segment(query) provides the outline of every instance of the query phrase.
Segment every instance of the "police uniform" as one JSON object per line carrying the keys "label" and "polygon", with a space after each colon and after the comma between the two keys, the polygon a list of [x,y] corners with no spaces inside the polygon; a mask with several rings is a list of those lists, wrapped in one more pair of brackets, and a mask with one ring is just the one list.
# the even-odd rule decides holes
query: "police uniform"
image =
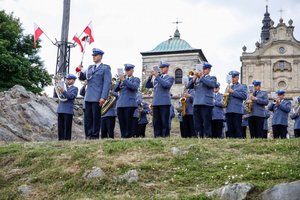
{"label": "police uniform", "polygon": [[[300,116],[299,107],[296,108],[298,109],[294,110],[294,111],[290,116],[293,121],[294,119],[294,135],[296,138],[300,137]],[[298,102],[300,102],[300,97],[298,97]]]}
{"label": "police uniform", "polygon": [[[223,94],[222,94],[218,92],[216,93],[214,93],[214,106],[212,112],[212,137],[215,138],[222,138],[223,134],[224,115],[223,101]],[[217,88],[221,87],[220,86],[219,82],[218,84],[217,82]]]}
{"label": "police uniform", "polygon": [[[272,125],[273,137],[276,138],[286,138],[287,133],[288,121],[288,113],[290,112],[291,108],[291,102],[287,100],[283,99],[284,100],[281,100],[279,105],[274,104],[276,103],[271,102],[268,107],[268,111],[269,110],[273,112]],[[278,90],[277,93],[279,95],[284,95],[285,93],[286,92],[282,90]]]}
{"label": "police uniform", "polygon": [[[86,112],[87,134],[87,139],[98,139],[100,131],[101,123],[101,108],[99,104],[100,99],[108,99],[109,91],[111,87],[111,82],[112,78],[110,66],[102,63],[95,63],[94,65],[90,65],[85,72],[80,72],[79,76],[79,80],[87,80],[87,86],[84,100],[85,102]],[[103,55],[104,53],[102,50],[94,48],[92,56]]]}
{"label": "police uniform", "polygon": [[138,131],[138,125],[140,116],[140,112],[139,110],[142,105],[142,100],[143,96],[141,92],[137,92],[136,99],[136,100],[138,107],[135,109],[133,117],[133,137],[140,137]]}
{"label": "police uniform", "polygon": [[268,135],[268,120],[270,116],[270,111],[269,110],[265,110],[265,116],[264,123],[263,134],[263,138],[267,139]]}
{"label": "police uniform", "polygon": [[[186,98],[186,113],[183,117],[182,115],[182,129],[183,131],[181,136],[184,138],[196,137],[195,136],[193,113],[193,102],[194,90],[192,89],[188,89],[187,92],[190,96]],[[182,107],[181,103],[180,104]]]}
{"label": "police uniform", "polygon": [[[154,88],[153,103],[152,101],[153,111],[153,119],[154,137],[167,137],[168,135],[169,124],[170,114],[171,99],[170,94],[170,90],[174,82],[174,77],[170,76],[166,74],[162,74],[164,75],[159,75],[155,77],[154,81],[152,81],[152,77],[149,77],[149,78],[146,83],[145,87],[148,88]],[[169,64],[165,62],[161,62],[160,64],[160,68],[169,67]]]}
{"label": "police uniform", "polygon": [[[87,139],[88,135],[87,122],[86,112],[85,105],[85,101],[83,101],[83,105],[84,121],[84,128],[85,136]],[[80,90],[79,93],[82,97],[85,97],[86,87],[86,85],[83,85]]]}
{"label": "police uniform", "polygon": [[146,125],[148,124],[147,115],[148,114],[150,113],[150,108],[148,103],[146,102],[142,102],[142,108],[143,108],[140,114],[139,120],[138,123],[138,137],[145,137],[145,135]]}
{"label": "police uniform", "polygon": [[[117,113],[120,127],[121,135],[122,138],[128,138],[133,137],[133,128],[134,122],[133,120],[134,112],[138,106],[136,99],[137,94],[139,86],[140,86],[140,79],[132,76],[133,77],[129,77],[124,80],[117,83],[116,86],[115,91],[119,93],[119,97],[117,101]],[[125,64],[125,70],[129,70],[134,68],[135,66],[131,64]]]}
{"label": "police uniform", "polygon": [[[61,140],[71,140],[72,124],[72,122],[74,111],[73,112],[74,106],[74,101],[77,96],[78,92],[78,88],[73,85],[69,85],[68,87],[67,85],[67,90],[64,91],[63,94],[67,99],[67,101],[60,101],[58,105],[57,111],[58,115],[58,139]],[[69,74],[66,79],[72,79],[76,80],[76,76],[74,75]]]}
{"label": "police uniform", "polygon": [[[265,91],[257,90],[259,91],[254,91],[253,96],[257,98],[257,100],[252,100],[252,101],[251,113],[249,113],[248,124],[249,122],[249,127],[251,138],[263,138],[263,129],[265,117],[265,106],[267,106],[269,102],[267,92]],[[261,82],[256,80],[251,83],[255,86],[260,86],[261,84]]]}
{"label": "police uniform", "polygon": [[[211,131],[212,111],[214,104],[213,100],[214,98],[214,93],[213,89],[217,86],[217,81],[216,77],[208,75],[204,76],[195,80],[190,80],[188,84],[188,89],[194,89],[195,93],[193,100],[193,104],[194,110],[193,108],[194,127],[196,136],[201,138],[206,137],[211,137],[212,133]],[[204,63],[203,68],[203,69],[212,67],[213,66],[208,63]]]}
{"label": "police uniform", "polygon": [[[235,91],[229,95],[228,103],[225,113],[226,111],[225,117],[226,115],[226,121],[228,129],[228,133],[226,137],[238,138],[242,138],[242,125],[243,105],[243,101],[247,99],[247,86],[243,84],[237,83],[231,85],[231,89]],[[239,76],[239,72],[235,71],[232,71],[228,74],[234,77]]]}
{"label": "police uniform", "polygon": [[[101,138],[114,138],[114,134],[115,124],[117,114],[116,107],[116,101],[107,111],[105,114],[101,116]],[[116,92],[112,91],[111,91],[110,95],[114,96],[114,97],[118,98],[118,94]]]}

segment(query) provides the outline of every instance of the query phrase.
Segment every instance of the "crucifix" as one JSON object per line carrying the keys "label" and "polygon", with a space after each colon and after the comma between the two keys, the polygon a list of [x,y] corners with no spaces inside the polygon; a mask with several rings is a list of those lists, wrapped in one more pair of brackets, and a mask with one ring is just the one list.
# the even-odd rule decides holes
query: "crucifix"
{"label": "crucifix", "polygon": [[279,10],[280,14],[280,18],[282,19],[282,14],[284,11],[282,8]]}
{"label": "crucifix", "polygon": [[179,21],[178,22],[178,17],[175,23],[174,21],[173,24],[176,24],[176,29],[178,29],[178,24],[183,22]]}

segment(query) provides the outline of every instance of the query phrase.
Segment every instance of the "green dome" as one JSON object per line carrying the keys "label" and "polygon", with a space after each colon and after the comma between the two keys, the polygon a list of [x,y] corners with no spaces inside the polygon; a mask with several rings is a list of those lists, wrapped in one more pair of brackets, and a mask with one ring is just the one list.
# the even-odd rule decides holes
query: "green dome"
{"label": "green dome", "polygon": [[194,49],[184,40],[180,39],[180,34],[178,30],[177,28],[174,34],[174,37],[171,38],[161,43],[151,51],[149,52],[161,52],[176,51],[189,50]]}

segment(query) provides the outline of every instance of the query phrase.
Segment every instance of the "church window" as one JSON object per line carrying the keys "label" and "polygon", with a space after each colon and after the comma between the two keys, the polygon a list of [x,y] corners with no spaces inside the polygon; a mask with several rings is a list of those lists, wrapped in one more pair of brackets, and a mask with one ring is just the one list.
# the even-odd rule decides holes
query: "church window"
{"label": "church window", "polygon": [[176,69],[175,72],[175,84],[182,84],[182,81],[183,73],[181,69]]}

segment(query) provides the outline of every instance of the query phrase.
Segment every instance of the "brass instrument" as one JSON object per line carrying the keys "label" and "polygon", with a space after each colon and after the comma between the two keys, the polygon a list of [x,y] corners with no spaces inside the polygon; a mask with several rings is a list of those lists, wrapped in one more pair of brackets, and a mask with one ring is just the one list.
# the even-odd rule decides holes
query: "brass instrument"
{"label": "brass instrument", "polygon": [[187,98],[185,97],[184,96],[187,91],[187,86],[189,78],[189,77],[193,72],[194,71],[190,71],[189,74],[189,76],[185,78],[186,77],[182,78],[182,81],[184,85],[182,97],[179,100],[179,101],[181,104],[181,108],[178,109],[181,110],[181,115],[184,116],[186,115],[186,107],[187,109],[186,105],[187,107],[186,102]]}
{"label": "brass instrument", "polygon": [[117,100],[117,97],[113,95],[112,96],[112,92],[116,83],[117,78],[113,77],[115,78],[112,78],[112,82],[110,94],[108,97],[108,98],[104,103],[101,108],[101,115],[103,115],[114,105]]}
{"label": "brass instrument", "polygon": [[226,108],[228,105],[229,95],[229,91],[228,93],[230,86],[231,80],[231,76],[229,75],[228,74],[226,78],[227,80],[227,86],[223,95],[222,103],[224,108]]}
{"label": "brass instrument", "polygon": [[249,97],[247,101],[246,99],[246,111],[247,113],[251,113],[252,111],[252,104],[253,102],[251,98],[252,98],[254,90],[254,86],[253,85],[249,85],[248,87]]}
{"label": "brass instrument", "polygon": [[63,93],[60,92],[59,88],[62,87],[66,90],[66,84],[64,80],[64,76],[61,74],[60,73],[56,74],[53,78],[53,83],[55,91],[56,94],[59,100],[59,101],[64,102],[68,100],[63,94]]}
{"label": "brass instrument", "polygon": [[300,111],[300,101],[298,100],[300,97],[294,97],[294,102],[295,102],[293,110],[294,113],[299,113]]}

